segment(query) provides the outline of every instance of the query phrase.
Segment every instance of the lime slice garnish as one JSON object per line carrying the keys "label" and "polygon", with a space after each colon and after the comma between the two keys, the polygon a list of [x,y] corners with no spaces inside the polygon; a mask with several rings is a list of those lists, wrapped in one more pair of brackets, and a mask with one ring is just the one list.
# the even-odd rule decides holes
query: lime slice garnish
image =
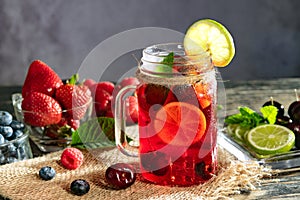
{"label": "lime slice garnish", "polygon": [[186,33],[184,40],[184,47],[187,55],[196,55],[203,54],[204,51],[210,54],[213,62],[215,66],[220,67],[225,67],[230,63],[234,56],[235,52],[235,48],[232,36],[226,28],[220,23],[210,19],[203,19],[196,22],[189,27]]}
{"label": "lime slice garnish", "polygon": [[263,155],[267,155],[279,153],[282,153],[290,151],[293,147],[295,143],[295,136],[293,132],[289,129],[283,126],[279,125],[265,124],[267,125],[262,125],[254,128],[249,131],[245,138],[245,140],[250,147],[256,152],[259,154]]}

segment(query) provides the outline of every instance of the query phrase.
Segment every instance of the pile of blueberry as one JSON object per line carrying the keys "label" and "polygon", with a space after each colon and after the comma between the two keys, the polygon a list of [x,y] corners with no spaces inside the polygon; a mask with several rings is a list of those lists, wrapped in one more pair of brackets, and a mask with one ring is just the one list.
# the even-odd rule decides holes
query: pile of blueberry
{"label": "pile of blueberry", "polygon": [[23,123],[13,119],[13,117],[9,112],[5,111],[0,111],[0,165],[1,165],[14,162],[21,160],[27,159],[32,157],[32,154],[30,146],[28,139],[28,137],[24,137],[24,133],[25,127]]}

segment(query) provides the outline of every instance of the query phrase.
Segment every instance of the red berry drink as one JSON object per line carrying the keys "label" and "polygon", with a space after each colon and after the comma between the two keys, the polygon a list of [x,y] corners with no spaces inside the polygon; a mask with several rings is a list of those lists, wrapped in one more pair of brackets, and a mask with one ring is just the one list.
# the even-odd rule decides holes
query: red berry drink
{"label": "red berry drink", "polygon": [[[150,47],[144,50],[143,55],[143,65],[140,66],[137,72],[137,77],[140,82],[136,90],[139,108],[139,116],[138,120],[139,130],[139,138],[140,142],[139,151],[141,172],[144,179],[159,185],[166,185],[187,186],[202,183],[208,180],[216,173],[217,161],[217,149],[216,145],[217,131],[216,108],[216,81],[214,68],[207,56],[202,55],[196,58],[187,58],[181,45],[175,44],[164,46],[158,45]],[[172,56],[171,63],[164,62]],[[158,56],[160,60],[153,61]]]}

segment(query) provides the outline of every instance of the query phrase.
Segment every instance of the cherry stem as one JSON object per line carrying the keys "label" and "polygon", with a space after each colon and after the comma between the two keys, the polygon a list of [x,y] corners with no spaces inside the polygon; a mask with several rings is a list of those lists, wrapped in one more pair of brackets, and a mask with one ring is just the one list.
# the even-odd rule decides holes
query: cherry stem
{"label": "cherry stem", "polygon": [[299,101],[299,97],[297,91],[297,89],[294,89],[295,94],[296,98],[296,101]]}
{"label": "cherry stem", "polygon": [[271,103],[271,105],[274,105],[274,101],[272,96],[270,97]]}

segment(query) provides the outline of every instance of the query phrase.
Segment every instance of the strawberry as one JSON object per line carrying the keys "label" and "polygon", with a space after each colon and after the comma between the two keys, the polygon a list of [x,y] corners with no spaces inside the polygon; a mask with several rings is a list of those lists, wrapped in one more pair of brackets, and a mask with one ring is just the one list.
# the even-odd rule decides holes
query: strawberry
{"label": "strawberry", "polygon": [[34,60],[31,64],[24,82],[22,90],[22,96],[24,97],[28,95],[29,93],[34,92],[38,92],[43,93],[49,96],[53,96],[54,93],[56,89],[57,88],[64,84],[63,83],[59,76],[45,63],[39,60]]}
{"label": "strawberry", "polygon": [[40,126],[40,127],[52,124],[54,124],[58,123],[61,119],[62,113],[62,109],[59,103],[53,98],[45,94],[37,92],[32,92],[25,96],[22,102],[22,108],[24,111],[24,121],[29,124],[33,126]]}
{"label": "strawberry", "polygon": [[70,147],[68,147],[62,152],[61,157],[61,164],[66,168],[72,170],[79,168],[82,164],[83,162],[84,156],[80,150],[76,148]]}
{"label": "strawberry", "polygon": [[55,97],[65,110],[67,110],[68,115],[72,118],[76,120],[83,118],[85,114],[88,107],[88,105],[91,100],[92,96],[91,97],[91,92],[87,86],[83,85],[75,85],[76,81],[77,81],[78,75],[74,75],[66,84],[62,85],[56,90]]}
{"label": "strawberry", "polygon": [[106,91],[107,90],[101,89],[97,89],[95,96],[95,104],[94,102],[96,114],[98,117],[101,116],[107,116],[107,113],[110,112],[111,112],[111,102],[112,98],[111,94]]}
{"label": "strawberry", "polygon": [[123,79],[122,79],[120,83],[117,84],[114,91],[113,92],[113,103],[114,105],[115,98],[119,91],[126,86],[132,85],[133,86],[137,86],[139,84],[139,80],[137,78],[133,77],[127,77]]}
{"label": "strawberry", "polygon": [[87,79],[82,83],[85,85],[92,91],[93,89],[95,84],[97,84],[95,80],[91,79]]}
{"label": "strawberry", "polygon": [[94,86],[95,106],[96,115],[99,116],[113,117],[113,114],[111,108],[112,94],[114,90],[114,84],[111,82],[107,81],[103,81],[98,83]]}
{"label": "strawberry", "polygon": [[103,82],[98,82],[95,86],[94,84],[95,90],[95,94],[97,94],[97,91],[100,90],[104,90],[110,94],[111,96],[113,92],[115,87],[113,83],[108,81],[101,81]]}
{"label": "strawberry", "polygon": [[137,98],[134,96],[129,96],[126,100],[126,122],[130,124],[133,124],[138,122],[138,105]]}

